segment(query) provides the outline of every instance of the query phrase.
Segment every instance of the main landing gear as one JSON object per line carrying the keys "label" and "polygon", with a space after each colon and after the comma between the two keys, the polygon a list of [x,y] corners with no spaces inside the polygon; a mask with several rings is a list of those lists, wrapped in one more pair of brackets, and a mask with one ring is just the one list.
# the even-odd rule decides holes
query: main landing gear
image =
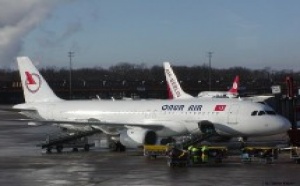
{"label": "main landing gear", "polygon": [[109,143],[109,147],[110,151],[115,152],[124,152],[126,149],[127,148],[118,141],[112,141]]}

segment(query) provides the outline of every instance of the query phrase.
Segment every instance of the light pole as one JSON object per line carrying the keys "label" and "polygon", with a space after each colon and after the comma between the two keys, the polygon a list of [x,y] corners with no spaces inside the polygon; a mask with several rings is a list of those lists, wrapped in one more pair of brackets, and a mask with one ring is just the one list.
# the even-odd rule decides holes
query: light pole
{"label": "light pole", "polygon": [[209,91],[211,91],[211,60],[213,52],[209,51],[211,52],[208,52],[209,62]]}
{"label": "light pole", "polygon": [[68,56],[70,60],[69,61],[69,99],[73,98],[72,97],[72,57],[74,56],[74,52],[70,51],[69,53],[68,51]]}

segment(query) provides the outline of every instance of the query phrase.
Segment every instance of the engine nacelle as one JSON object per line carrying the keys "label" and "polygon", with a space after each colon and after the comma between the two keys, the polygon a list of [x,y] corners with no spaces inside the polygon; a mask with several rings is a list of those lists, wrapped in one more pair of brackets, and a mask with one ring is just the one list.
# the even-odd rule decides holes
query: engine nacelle
{"label": "engine nacelle", "polygon": [[150,130],[138,127],[134,127],[123,131],[120,133],[120,140],[121,144],[129,148],[135,148],[144,145],[151,145],[156,144],[157,138],[157,136],[155,132]]}

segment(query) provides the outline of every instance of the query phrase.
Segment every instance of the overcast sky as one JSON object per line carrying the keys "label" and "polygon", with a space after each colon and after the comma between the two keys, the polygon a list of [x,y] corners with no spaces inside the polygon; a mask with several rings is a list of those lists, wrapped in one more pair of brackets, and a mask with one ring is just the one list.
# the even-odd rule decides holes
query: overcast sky
{"label": "overcast sky", "polygon": [[168,61],[175,65],[201,65],[208,62],[208,51],[213,51],[212,66],[216,68],[228,68],[236,66],[258,69],[269,67],[276,70],[289,69],[300,71],[300,0],[294,0],[50,0],[0,0],[0,68],[11,68],[16,66],[14,60],[16,56],[23,55],[29,56],[41,67],[51,66],[62,67],[67,67],[69,62],[68,51],[74,51],[73,64],[75,68],[100,66],[105,68],[123,62],[152,65],[162,65],[162,61]]}

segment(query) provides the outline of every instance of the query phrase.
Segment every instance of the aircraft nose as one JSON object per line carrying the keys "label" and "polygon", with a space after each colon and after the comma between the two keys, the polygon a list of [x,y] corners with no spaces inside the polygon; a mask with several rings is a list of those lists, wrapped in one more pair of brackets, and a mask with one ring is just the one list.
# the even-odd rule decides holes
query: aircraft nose
{"label": "aircraft nose", "polygon": [[277,123],[279,124],[279,128],[284,132],[288,131],[291,127],[291,124],[289,120],[284,117],[280,116],[281,118],[281,122]]}

